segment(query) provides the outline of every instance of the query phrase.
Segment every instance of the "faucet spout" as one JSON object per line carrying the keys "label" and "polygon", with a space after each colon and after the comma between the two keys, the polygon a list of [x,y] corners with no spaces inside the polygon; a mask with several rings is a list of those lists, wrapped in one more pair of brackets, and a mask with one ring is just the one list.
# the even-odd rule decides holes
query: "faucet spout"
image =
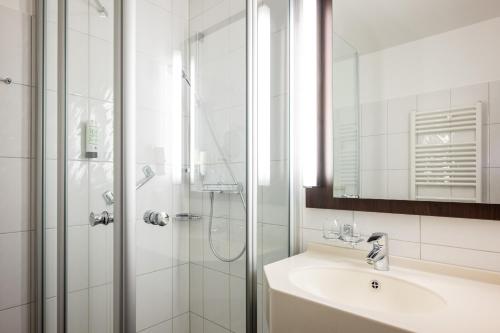
{"label": "faucet spout", "polygon": [[373,244],[372,250],[368,253],[366,257],[366,261],[368,264],[373,265],[375,270],[384,271],[389,271],[389,263],[388,240],[388,235],[385,233],[374,233],[368,238],[367,242]]}

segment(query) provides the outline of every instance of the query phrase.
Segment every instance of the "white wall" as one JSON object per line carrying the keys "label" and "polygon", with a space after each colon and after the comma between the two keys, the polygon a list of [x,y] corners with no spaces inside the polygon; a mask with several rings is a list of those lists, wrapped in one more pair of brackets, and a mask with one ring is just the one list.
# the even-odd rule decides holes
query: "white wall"
{"label": "white wall", "polygon": [[31,202],[30,198],[31,188],[32,139],[31,130],[33,116],[32,99],[33,84],[31,72],[32,68],[31,58],[32,26],[32,1],[16,1],[0,0],[0,43],[2,51],[0,53],[0,78],[10,77],[14,80],[10,86],[0,81],[0,207],[2,214],[0,225],[0,330],[7,332],[30,332],[31,327],[32,303],[34,299],[31,276],[33,271],[31,264],[32,254],[35,237],[34,226],[31,222]]}

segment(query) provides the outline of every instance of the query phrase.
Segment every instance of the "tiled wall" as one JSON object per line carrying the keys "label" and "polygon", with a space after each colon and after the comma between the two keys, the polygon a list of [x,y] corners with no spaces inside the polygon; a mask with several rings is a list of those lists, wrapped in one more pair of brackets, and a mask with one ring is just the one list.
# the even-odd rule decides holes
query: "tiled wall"
{"label": "tiled wall", "polygon": [[[318,242],[338,246],[346,246],[337,241],[324,239],[322,231],[323,222],[337,218],[342,223],[355,223],[359,231],[366,236],[374,232],[388,232],[390,241],[389,245],[391,255],[424,260],[482,269],[500,272],[500,245],[495,239],[500,232],[500,221],[464,219],[409,215],[317,209],[305,208],[303,212],[301,228],[301,249],[306,250],[308,242]],[[359,248],[368,250],[369,246],[364,242]]]}
{"label": "tiled wall", "polygon": [[[193,158],[203,151],[206,155],[206,170],[205,183],[233,182],[207,126],[207,118],[213,127],[216,138],[238,182],[245,186],[246,125],[245,100],[246,77],[245,70],[245,0],[191,0],[190,5],[190,21],[191,35],[222,22],[229,17],[233,16],[229,24],[214,32],[206,35],[197,47],[196,43],[191,44],[191,52],[194,57],[198,48],[197,90],[200,100],[196,110],[195,140]],[[259,187],[258,228],[258,254],[259,332],[266,330],[262,319],[262,265],[287,256],[288,252],[288,159],[287,62],[282,60],[287,58],[287,25],[288,1],[273,0],[262,2],[270,8],[271,21],[271,139],[270,185]],[[223,263],[213,255],[208,244],[208,226],[210,207],[209,195],[191,191],[191,212],[202,216],[201,220],[191,222],[190,233],[190,298],[191,332],[245,332],[245,256],[233,263]],[[241,251],[245,238],[245,210],[237,194],[216,194],[214,205],[213,234],[215,249],[224,256],[235,256]]]}
{"label": "tiled wall", "polygon": [[0,0],[0,78],[10,77],[14,82],[9,86],[0,81],[0,207],[2,214],[0,225],[0,332],[30,332],[31,325],[30,318],[32,313],[34,299],[32,281],[32,254],[35,237],[34,226],[31,221],[31,185],[32,141],[31,129],[33,116],[32,95],[34,88],[32,77],[32,48],[33,6],[31,1],[18,1]]}
{"label": "tiled wall", "polygon": [[[362,104],[360,125],[361,131],[360,149],[361,153],[361,197],[405,200],[409,199],[409,162],[410,158],[409,141],[409,116],[412,111],[424,111],[442,109],[460,106],[472,106],[479,101],[483,103],[482,150],[482,202],[500,203],[500,168],[500,81],[494,81],[399,98],[394,99]],[[450,193],[439,195],[453,197],[454,191]],[[461,192],[457,196],[464,196]]]}

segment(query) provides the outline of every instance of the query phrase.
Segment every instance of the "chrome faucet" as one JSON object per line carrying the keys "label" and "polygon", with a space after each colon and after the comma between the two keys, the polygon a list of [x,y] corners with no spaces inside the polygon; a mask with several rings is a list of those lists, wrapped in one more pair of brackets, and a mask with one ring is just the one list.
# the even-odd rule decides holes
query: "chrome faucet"
{"label": "chrome faucet", "polygon": [[373,248],[368,254],[366,258],[367,263],[374,266],[374,270],[385,271],[389,271],[389,260],[388,241],[388,237],[387,233],[375,232],[367,239],[367,243],[373,244]]}

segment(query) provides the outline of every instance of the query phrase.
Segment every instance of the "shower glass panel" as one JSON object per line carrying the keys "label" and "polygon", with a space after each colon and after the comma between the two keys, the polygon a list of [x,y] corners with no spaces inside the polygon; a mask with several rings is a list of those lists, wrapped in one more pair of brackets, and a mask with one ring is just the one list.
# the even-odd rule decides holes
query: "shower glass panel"
{"label": "shower glass panel", "polygon": [[189,166],[189,44],[188,39],[189,7],[186,1],[158,1],[138,0],[136,4],[136,71],[137,75],[136,94],[136,160],[137,180],[144,179],[144,168],[150,168],[154,176],[136,192],[136,331],[179,332],[189,331]]}
{"label": "shower glass panel", "polygon": [[[113,207],[111,202],[104,197],[104,193],[113,190],[113,0],[76,0],[66,1],[66,13],[61,13],[58,0],[48,0],[46,12],[46,96],[45,129],[46,151],[44,159],[46,167],[45,206],[45,268],[45,293],[44,325],[47,332],[56,332],[58,324],[63,323],[61,313],[57,311],[57,303],[63,300],[56,297],[58,288],[63,284],[56,272],[62,268],[56,258],[65,244],[57,238],[58,226],[57,221],[61,216],[60,204],[67,206],[64,226],[66,233],[66,253],[65,278],[66,332],[113,332],[112,314],[113,252]],[[63,29],[66,35],[66,81],[57,80],[61,71],[57,48],[62,45],[58,34]],[[61,182],[66,186],[66,200],[57,202],[57,192],[61,190]],[[58,93],[65,93],[66,104],[58,107]],[[58,164],[57,158],[66,147],[64,164]],[[58,123],[61,112],[66,118],[64,129]],[[65,17],[66,27],[60,25],[61,17]],[[95,219],[91,221],[92,212]]]}
{"label": "shower glass panel", "polygon": [[[136,332],[246,332],[246,271],[247,145],[247,2],[243,0],[207,0],[173,1],[137,0],[135,15],[135,70],[136,74],[135,139],[136,201],[135,232],[135,298]],[[113,304],[113,282],[122,277],[113,274],[113,228],[114,118],[119,115],[113,107],[114,99],[114,15],[113,0],[66,0],[67,11],[58,13],[60,0],[47,0],[45,61],[46,69],[45,107],[44,202],[44,325],[47,332],[57,332],[57,324],[66,318],[66,332],[114,332],[113,311],[120,304]],[[257,98],[258,198],[257,217],[257,332],[266,332],[263,265],[287,257],[289,248],[288,0],[267,0],[259,3],[255,28],[259,52],[256,60],[258,85]],[[62,49],[67,61],[65,81],[59,77],[58,41],[62,28],[66,35],[66,47]],[[65,295],[65,315],[57,309],[57,295]],[[58,225],[66,230],[66,244],[58,242]],[[57,261],[65,244],[67,259],[63,268]],[[66,184],[64,200],[56,198],[62,184]],[[62,91],[67,102],[58,107],[58,94]],[[66,117],[65,126],[57,122],[61,113]],[[66,218],[60,223],[62,207],[66,207]],[[60,25],[59,17],[66,18],[66,26]],[[66,290],[61,294],[59,287],[64,281]],[[60,154],[66,145],[66,155]],[[65,274],[57,275],[62,267]]]}

